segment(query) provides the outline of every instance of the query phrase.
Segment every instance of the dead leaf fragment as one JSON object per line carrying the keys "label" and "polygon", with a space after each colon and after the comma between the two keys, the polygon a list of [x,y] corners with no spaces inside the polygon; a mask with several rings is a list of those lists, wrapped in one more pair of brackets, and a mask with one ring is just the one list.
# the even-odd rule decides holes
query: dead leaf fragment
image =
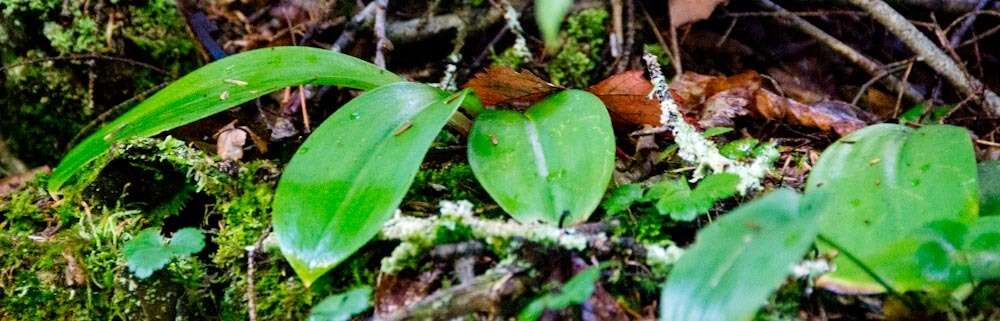
{"label": "dead leaf fragment", "polygon": [[518,72],[509,67],[501,66],[494,66],[481,73],[476,74],[474,78],[465,84],[463,88],[472,88],[483,104],[488,106],[509,105],[516,107],[527,107],[551,93],[562,88],[545,81],[529,72]]}
{"label": "dead leaf fragment", "polygon": [[688,23],[699,21],[709,17],[714,10],[716,6],[727,1],[725,0],[670,0],[669,3],[670,18],[672,26],[676,27],[684,25]]}
{"label": "dead leaf fragment", "polygon": [[392,275],[390,274],[381,274],[376,286],[374,304],[375,315],[376,319],[382,319],[404,309],[409,306],[419,302],[430,294],[431,288],[438,280],[444,271],[436,268],[429,271],[422,272],[417,275],[407,274]]}
{"label": "dead leaf fragment", "polygon": [[217,138],[217,153],[222,160],[240,160],[243,156],[243,148],[246,143],[247,137],[247,132],[240,128],[235,128],[235,120],[224,127],[216,134]]}
{"label": "dead leaf fragment", "polygon": [[875,116],[857,107],[847,103],[838,101],[826,101],[817,103],[810,106],[778,95],[766,90],[760,90],[755,94],[753,108],[755,113],[771,120],[785,121],[791,124],[817,128],[827,131],[832,130],[842,136],[866,126],[877,119]]}
{"label": "dead leaf fragment", "polygon": [[652,84],[644,76],[643,71],[633,70],[614,75],[588,88],[588,91],[597,96],[606,106],[615,120],[632,124],[656,125],[660,124],[660,109],[659,102],[648,98],[648,94],[652,91]]}

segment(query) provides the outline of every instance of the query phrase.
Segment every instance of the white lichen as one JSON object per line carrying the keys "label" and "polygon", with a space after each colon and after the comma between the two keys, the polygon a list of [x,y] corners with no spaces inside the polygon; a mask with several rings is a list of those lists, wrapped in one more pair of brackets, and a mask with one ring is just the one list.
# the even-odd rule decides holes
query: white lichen
{"label": "white lichen", "polygon": [[502,2],[505,8],[504,18],[505,18],[507,27],[515,37],[515,41],[512,50],[514,55],[522,60],[523,63],[533,59],[532,53],[527,46],[526,38],[523,35],[523,29],[519,21],[519,13],[508,1],[504,0]]}
{"label": "white lichen", "polygon": [[659,100],[661,112],[660,122],[662,126],[670,129],[678,146],[678,154],[681,158],[695,165],[692,181],[696,181],[704,177],[706,168],[715,173],[723,172],[735,174],[741,178],[737,190],[742,194],[760,187],[760,182],[771,168],[773,161],[779,156],[775,145],[767,144],[760,154],[752,160],[749,164],[730,159],[722,155],[714,142],[706,138],[695,128],[684,120],[679,107],[669,92],[668,85],[655,55],[648,52],[643,57],[649,71],[653,89],[650,93],[650,98]]}
{"label": "white lichen", "polygon": [[461,59],[461,53],[453,53],[448,56],[448,63],[445,68],[444,74],[438,84],[434,85],[437,87],[449,91],[455,91],[458,89],[456,81],[457,64]]}

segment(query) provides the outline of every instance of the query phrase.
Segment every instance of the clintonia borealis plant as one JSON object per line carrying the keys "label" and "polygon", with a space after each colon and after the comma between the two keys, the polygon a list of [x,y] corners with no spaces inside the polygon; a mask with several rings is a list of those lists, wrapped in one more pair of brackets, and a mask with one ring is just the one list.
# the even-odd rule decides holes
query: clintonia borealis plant
{"label": "clintonia borealis plant", "polygon": [[[64,158],[49,180],[50,191],[88,184],[79,172],[115,144],[131,138],[155,135],[235,106],[284,87],[303,84],[329,85],[368,90],[341,107],[312,133],[289,162],[279,182],[273,205],[273,224],[282,252],[305,283],[310,284],[372,239],[399,206],[433,140],[462,105],[479,111],[468,138],[468,159],[476,177],[497,203],[517,221],[561,224],[584,222],[597,206],[610,180],[614,162],[614,138],[608,113],[599,99],[584,91],[563,90],[535,103],[525,111],[483,110],[469,90],[453,93],[422,84],[414,83],[357,58],[325,50],[303,47],[278,47],[245,52],[211,63],[181,78],[87,138]],[[980,198],[979,185],[996,186],[996,170],[977,168],[966,130],[951,126],[927,126],[917,129],[883,123],[850,134],[828,148],[814,168],[803,194],[788,190],[774,191],[732,211],[700,231],[696,242],[674,267],[662,291],[661,320],[749,320],[814,243],[823,254],[835,254],[834,270],[818,279],[819,286],[846,293],[898,293],[912,290],[946,292],[1000,275],[1000,217],[979,210],[996,208],[992,196]]]}
{"label": "clintonia borealis plant", "polygon": [[[351,56],[320,49],[304,47],[277,47],[250,51],[213,62],[181,78],[87,138],[62,160],[49,181],[49,191],[58,192],[70,183],[81,170],[115,144],[132,138],[155,135],[217,113],[284,87],[305,84],[329,85],[368,90],[339,109],[311,134],[289,162],[279,182],[273,205],[273,226],[283,254],[307,286],[341,262],[374,237],[400,204],[433,140],[461,105],[481,108],[468,90],[452,93],[423,84],[403,81],[399,76]],[[475,175],[502,208],[521,222],[576,223],[586,220],[598,204],[610,180],[614,162],[614,139],[609,115],[600,100],[585,91],[564,90],[534,104],[524,112],[489,110],[480,112],[469,136],[469,158]]]}

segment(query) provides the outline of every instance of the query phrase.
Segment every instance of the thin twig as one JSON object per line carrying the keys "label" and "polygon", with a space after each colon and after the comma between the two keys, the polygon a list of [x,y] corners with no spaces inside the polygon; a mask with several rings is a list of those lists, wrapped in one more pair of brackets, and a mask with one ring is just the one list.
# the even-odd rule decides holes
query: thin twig
{"label": "thin twig", "polygon": [[330,50],[337,52],[340,52],[346,46],[353,42],[355,33],[366,23],[371,20],[377,3],[373,1],[367,5],[350,19],[348,23],[345,26],[342,32],[335,41]]}
{"label": "thin twig", "polygon": [[[832,50],[859,66],[869,74],[873,76],[878,76],[884,69],[879,63],[863,55],[846,44],[828,34],[804,19],[793,14],[769,0],[757,0],[758,3],[764,7],[775,11],[781,14],[790,23],[799,29],[827,46]],[[923,100],[923,95],[913,87],[908,85],[904,86],[898,78],[888,75],[882,78],[883,83],[886,87],[896,89],[905,88],[902,92],[911,101],[918,102]]]}
{"label": "thin twig", "polygon": [[257,321],[256,312],[256,303],[255,282],[254,278],[255,270],[255,263],[257,255],[262,251],[264,240],[270,235],[271,227],[268,227],[255,243],[253,247],[248,250],[247,257],[248,264],[247,271],[247,290],[246,290],[249,321]]}
{"label": "thin twig", "polygon": [[[900,83],[900,87],[908,85],[908,80],[916,60],[911,60],[906,69],[902,78],[902,82]],[[901,87],[896,90],[899,92],[897,96],[894,108],[893,119],[898,117],[902,101],[902,97],[903,91]]]}
{"label": "thin twig", "polygon": [[894,34],[912,50],[926,63],[950,82],[957,89],[965,95],[982,95],[984,99],[982,104],[993,115],[1000,116],[1000,96],[987,88],[979,80],[964,72],[960,66],[923,34],[910,22],[886,3],[880,0],[850,0],[852,3],[870,13],[874,19],[878,21]]}
{"label": "thin twig", "polygon": [[127,58],[111,56],[99,54],[83,54],[79,55],[73,55],[32,59],[30,59],[7,65],[0,66],[0,72],[19,66],[52,61],[66,61],[89,60],[95,60],[93,59],[121,62],[128,64],[145,68],[164,75],[170,75],[170,73],[165,70],[150,64]]}
{"label": "thin twig", "polygon": [[[646,9],[642,2],[638,2],[647,23],[654,31],[654,35],[661,47],[663,52],[667,55],[671,62],[676,61],[672,51],[664,39],[661,32],[649,13]],[[680,76],[681,72],[676,66],[675,68],[676,76]]]}
{"label": "thin twig", "polygon": [[392,51],[392,44],[386,36],[386,11],[388,4],[388,0],[375,0],[376,5],[375,14],[375,35],[377,40],[376,45],[376,51],[374,61],[375,65],[385,69],[386,65],[385,51]]}
{"label": "thin twig", "polygon": [[864,95],[868,88],[874,84],[874,83],[891,74],[904,69],[906,66],[895,66],[882,71],[877,75],[873,77],[862,85],[852,100],[850,104],[857,106],[859,99]]}
{"label": "thin twig", "polygon": [[[952,48],[957,48],[961,40],[964,36],[971,28],[979,14],[973,14],[983,9],[991,0],[979,0],[979,3],[977,3],[975,11],[961,17],[955,20],[955,22],[962,21],[961,25],[955,31],[952,35],[949,43]],[[948,29],[952,28],[950,25]]]}

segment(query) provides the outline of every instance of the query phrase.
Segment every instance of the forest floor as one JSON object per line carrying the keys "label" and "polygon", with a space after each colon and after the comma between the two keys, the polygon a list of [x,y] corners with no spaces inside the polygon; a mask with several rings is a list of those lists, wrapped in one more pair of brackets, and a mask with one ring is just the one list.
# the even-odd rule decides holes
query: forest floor
{"label": "forest floor", "polygon": [[[524,0],[457,0],[389,1],[383,12],[375,1],[299,0],[157,0],[123,1],[0,0],[0,267],[0,320],[304,320],[324,297],[365,286],[373,288],[372,308],[353,320],[494,320],[514,318],[536,298],[557,289],[574,275],[600,262],[603,276],[583,303],[550,307],[541,320],[657,320],[661,307],[661,289],[674,263],[702,229],[739,206],[780,187],[804,191],[809,173],[825,149],[843,136],[875,123],[898,123],[915,127],[946,123],[968,129],[977,161],[1000,160],[1000,82],[1000,2],[988,0],[934,1],[902,0],[890,2],[930,43],[916,45],[892,32],[877,14],[845,1],[687,1],[599,0],[574,1],[553,47],[548,49],[535,21],[535,4]],[[531,86],[586,89],[603,99],[613,120],[616,146],[613,180],[601,205],[587,221],[572,228],[587,245],[580,247],[522,231],[506,234],[448,229],[447,214],[469,202],[476,221],[514,225],[476,178],[467,158],[466,131],[452,125],[437,135],[399,209],[402,214],[439,223],[420,242],[381,235],[308,287],[300,281],[271,238],[271,202],[283,168],[315,128],[362,91],[322,86],[293,86],[153,137],[117,145],[84,175],[93,181],[57,196],[45,188],[50,172],[73,146],[153,93],[202,65],[243,51],[278,46],[308,46],[333,50],[373,62],[409,80],[451,88],[473,88],[481,98]],[[659,103],[641,102],[650,89],[644,52],[657,58],[688,122],[709,136],[728,158],[748,160],[759,156],[770,141],[779,152],[758,190],[713,203],[705,214],[685,219],[662,215],[649,189],[664,178],[688,179],[696,169],[680,155],[672,133],[661,131]],[[788,278],[752,318],[762,320],[1000,320],[1000,283],[989,281],[952,293],[856,294],[820,287],[809,273]],[[129,270],[124,244],[152,226],[169,235],[191,226],[208,235],[203,251],[176,258],[146,279]],[[807,259],[822,259],[818,250],[810,250]],[[402,243],[422,246],[408,254]],[[624,90],[631,96],[610,97]]]}

